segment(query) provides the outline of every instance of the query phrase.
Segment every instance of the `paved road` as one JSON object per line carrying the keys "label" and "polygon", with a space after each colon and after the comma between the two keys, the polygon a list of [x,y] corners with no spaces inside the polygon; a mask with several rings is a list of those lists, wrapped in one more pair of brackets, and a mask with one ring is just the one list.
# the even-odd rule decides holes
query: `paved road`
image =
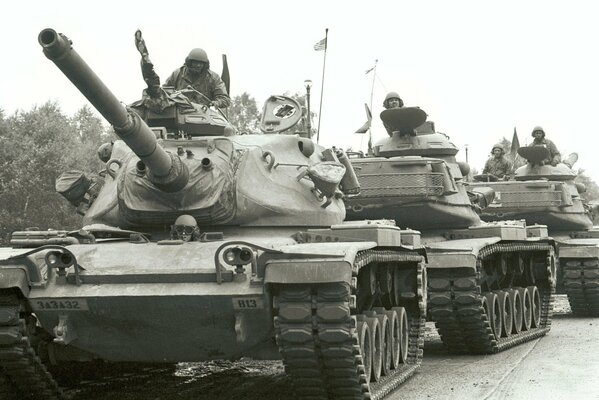
{"label": "paved road", "polygon": [[406,399],[460,399],[493,400],[508,399],[512,400],[525,399],[561,400],[566,399],[587,400],[599,400],[599,319],[576,318],[568,314],[554,316],[552,328],[547,336],[495,355],[485,356],[451,356],[446,353],[438,341],[427,341],[425,348],[425,358],[420,371],[391,396],[389,400]]}
{"label": "paved road", "polygon": [[[565,296],[558,296],[552,328],[547,336],[495,355],[485,356],[458,356],[446,354],[430,322],[425,347],[424,362],[419,372],[385,400],[437,400],[498,400],[502,399],[519,400],[570,400],[599,400],[599,319],[574,318],[571,314]],[[75,383],[66,390],[76,400],[278,400],[289,398],[289,380],[284,376],[282,363],[246,360],[238,362],[217,361],[208,363],[182,363],[176,367],[166,367],[164,371],[129,374],[118,371],[111,371],[111,376]]]}

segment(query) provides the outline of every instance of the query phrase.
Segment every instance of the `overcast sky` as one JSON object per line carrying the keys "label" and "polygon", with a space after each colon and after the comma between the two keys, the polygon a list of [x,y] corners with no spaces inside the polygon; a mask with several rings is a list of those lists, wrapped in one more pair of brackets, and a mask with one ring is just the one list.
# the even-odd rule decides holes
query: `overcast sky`
{"label": "overcast sky", "polygon": [[231,76],[231,96],[247,92],[261,105],[269,95],[303,91],[304,79],[313,80],[313,110],[318,112],[324,52],[313,51],[313,46],[330,28],[320,132],[320,144],[366,148],[367,138],[352,133],[365,122],[364,102],[369,104],[374,75],[364,73],[378,61],[373,100],[374,123],[372,132],[375,141],[387,136],[378,117],[386,91],[398,91],[407,106],[423,107],[439,131],[446,133],[461,150],[457,159],[465,160],[464,146],[468,145],[470,164],[480,170],[493,145],[504,136],[510,140],[515,126],[522,145],[530,140],[532,127],[541,125],[563,154],[579,152],[578,165],[599,182],[599,138],[596,117],[599,88],[599,6],[593,1],[415,1],[238,1],[101,1],[12,1],[2,6],[2,49],[0,107],[9,115],[18,109],[28,110],[51,99],[58,101],[69,116],[87,102],[48,59],[44,57],[36,38],[40,30],[49,26],[69,36],[75,48],[121,101],[129,104],[139,98],[144,87],[134,42],[134,31],[141,28],[156,69],[163,80],[180,65],[191,48],[203,47],[208,53],[213,71],[221,72],[221,54],[227,53]]}

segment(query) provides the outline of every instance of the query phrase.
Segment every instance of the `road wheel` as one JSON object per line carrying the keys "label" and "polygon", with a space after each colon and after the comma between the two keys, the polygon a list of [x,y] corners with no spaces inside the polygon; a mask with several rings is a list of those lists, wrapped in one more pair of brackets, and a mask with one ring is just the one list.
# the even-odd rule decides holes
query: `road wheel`
{"label": "road wheel", "polygon": [[382,358],[381,373],[383,376],[387,376],[391,374],[392,346],[392,338],[391,327],[387,315],[384,313],[377,313],[376,317],[378,320],[381,333],[382,353]]}
{"label": "road wheel", "polygon": [[364,373],[366,380],[369,384],[372,370],[372,339],[370,330],[369,326],[364,319],[358,321],[357,325],[358,333],[358,337],[363,363],[364,369]]}
{"label": "road wheel", "polygon": [[515,289],[510,289],[508,291],[513,307],[513,320],[512,333],[516,334],[520,333],[522,329],[523,317],[523,309],[522,300],[519,291]]}
{"label": "road wheel", "polygon": [[532,307],[530,294],[527,288],[518,288],[517,290],[519,291],[521,299],[523,311],[523,319],[522,330],[530,330],[531,326],[533,307]]}
{"label": "road wheel", "polygon": [[366,317],[365,320],[368,324],[371,335],[371,344],[372,364],[371,381],[376,381],[380,380],[381,375],[382,363],[382,357],[383,351],[381,327],[380,327],[378,319],[375,317]]}
{"label": "road wheel", "polygon": [[399,335],[400,346],[400,352],[399,363],[406,363],[408,355],[408,350],[409,328],[407,314],[404,307],[395,307],[391,310],[396,311],[399,324],[400,336]]}
{"label": "road wheel", "polygon": [[501,310],[502,324],[501,337],[508,337],[512,334],[513,320],[513,306],[508,292],[503,290],[498,290],[494,292],[497,296],[500,309]]}
{"label": "road wheel", "polygon": [[530,286],[526,289],[528,289],[531,301],[532,315],[531,323],[531,327],[535,328],[539,328],[541,324],[541,302],[539,290],[536,286]]}
{"label": "road wheel", "polygon": [[494,293],[490,292],[485,295],[487,302],[487,313],[489,322],[496,339],[498,340],[501,336],[502,330],[502,310],[498,300],[498,296]]}

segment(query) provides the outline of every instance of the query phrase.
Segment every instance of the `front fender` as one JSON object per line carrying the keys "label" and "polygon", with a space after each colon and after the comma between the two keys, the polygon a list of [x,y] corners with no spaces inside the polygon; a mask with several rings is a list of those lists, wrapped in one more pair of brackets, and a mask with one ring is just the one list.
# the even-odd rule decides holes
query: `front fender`
{"label": "front fender", "polygon": [[347,259],[338,259],[324,258],[322,259],[280,259],[267,261],[265,271],[264,283],[282,283],[286,284],[299,283],[315,283],[344,282],[351,283],[352,273],[352,265]]}
{"label": "front fender", "polygon": [[29,281],[25,269],[21,267],[15,267],[11,268],[3,267],[0,270],[0,289],[7,289],[18,288],[26,298],[29,294],[30,290]]}

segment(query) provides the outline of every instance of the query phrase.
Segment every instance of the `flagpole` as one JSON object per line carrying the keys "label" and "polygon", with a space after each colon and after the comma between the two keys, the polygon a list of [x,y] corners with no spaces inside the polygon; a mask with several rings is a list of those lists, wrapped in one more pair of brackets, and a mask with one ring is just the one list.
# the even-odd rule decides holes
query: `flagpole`
{"label": "flagpole", "polygon": [[319,114],[317,132],[317,145],[319,142],[319,138],[320,126],[322,114],[323,93],[324,85],[325,72],[326,62],[326,57],[328,45],[328,28],[326,28],[325,33],[325,44],[324,53],[323,68],[322,77],[321,90],[320,99]]}
{"label": "flagpole", "polygon": [[[378,59],[375,59],[375,64],[373,68],[373,79],[371,87],[370,106],[370,110],[373,110],[373,94],[376,76],[376,68],[378,63]],[[372,152],[372,137],[371,128],[370,126],[368,131],[369,135],[368,148],[368,153],[371,154]]]}

